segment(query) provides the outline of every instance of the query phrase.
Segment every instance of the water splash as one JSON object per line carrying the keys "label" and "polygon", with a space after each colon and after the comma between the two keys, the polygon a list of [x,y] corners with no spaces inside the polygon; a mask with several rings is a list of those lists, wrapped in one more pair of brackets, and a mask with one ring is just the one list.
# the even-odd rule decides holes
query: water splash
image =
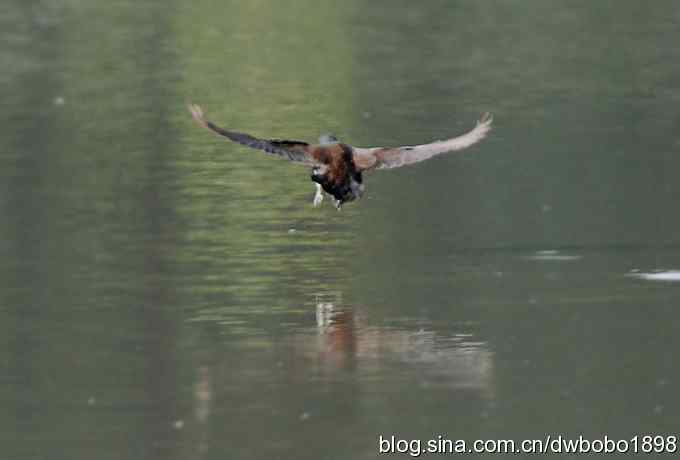
{"label": "water splash", "polygon": [[665,271],[645,272],[637,272],[633,271],[627,274],[627,276],[633,277],[645,280],[654,281],[659,281],[676,282],[680,281],[680,270],[663,270]]}

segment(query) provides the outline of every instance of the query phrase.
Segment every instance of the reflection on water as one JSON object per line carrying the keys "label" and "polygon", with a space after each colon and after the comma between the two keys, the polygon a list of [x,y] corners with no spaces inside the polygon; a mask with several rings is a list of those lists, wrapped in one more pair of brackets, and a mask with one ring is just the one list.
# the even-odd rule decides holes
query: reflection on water
{"label": "reflection on water", "polygon": [[[223,311],[224,321],[215,318],[192,322],[193,335],[200,334],[190,348],[195,349],[192,379],[192,417],[184,416],[181,432],[183,443],[195,453],[211,454],[225,446],[225,435],[230,448],[243,457],[253,452],[253,442],[258,446],[258,454],[262,456],[287,453],[305,458],[318,458],[330,444],[349,442],[354,448],[367,452],[371,450],[377,430],[390,431],[407,429],[411,421],[398,415],[404,412],[446,420],[452,410],[471,417],[480,407],[486,417],[493,408],[497,397],[494,354],[488,342],[478,337],[473,328],[457,325],[454,332],[448,328],[430,329],[425,323],[404,319],[398,326],[372,321],[372,307],[344,301],[338,291],[326,294],[317,290],[307,307],[299,314],[278,315],[278,325],[267,329],[243,328],[227,319],[233,312]],[[267,432],[267,441],[257,444],[258,434]],[[255,315],[246,321],[260,322]],[[325,440],[330,431],[334,440]]]}
{"label": "reflection on water", "polygon": [[[400,363],[405,371],[417,373],[420,384],[425,386],[440,384],[458,390],[468,389],[489,398],[493,398],[493,355],[484,341],[475,341],[472,334],[459,333],[451,337],[443,337],[434,332],[423,329],[413,330],[371,326],[351,308],[336,307],[334,304],[321,302],[316,305],[316,315],[319,339],[314,348],[320,365],[334,368],[355,367],[358,372],[374,373],[386,363]],[[310,344],[307,335],[301,335],[300,340],[301,344]]]}
{"label": "reflection on water", "polygon": [[[214,409],[214,378],[212,374],[214,370],[208,366],[202,366],[197,368],[196,376],[193,393],[193,403],[194,423],[189,426],[183,436],[188,439],[187,445],[194,451],[186,453],[186,458],[202,458],[210,447],[210,431],[209,418]],[[184,427],[184,422],[180,421],[181,425],[180,429]]]}

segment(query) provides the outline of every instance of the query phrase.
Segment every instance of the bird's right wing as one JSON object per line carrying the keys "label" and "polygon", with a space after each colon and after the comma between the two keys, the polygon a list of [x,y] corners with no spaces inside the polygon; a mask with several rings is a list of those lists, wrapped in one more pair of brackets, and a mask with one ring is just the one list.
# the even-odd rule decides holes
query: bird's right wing
{"label": "bird's right wing", "polygon": [[444,153],[462,150],[484,139],[490,130],[493,119],[489,113],[485,113],[480,119],[472,130],[459,136],[445,140],[415,146],[363,148],[354,148],[354,161],[359,169],[383,169],[394,168],[420,162]]}
{"label": "bird's right wing", "polygon": [[229,130],[219,127],[205,117],[200,106],[193,104],[189,104],[188,108],[196,122],[201,126],[217,134],[240,144],[272,154],[280,156],[291,161],[300,162],[312,165],[319,163],[313,156],[314,150],[308,143],[301,141],[297,141],[273,139],[263,139],[257,138],[248,134]]}

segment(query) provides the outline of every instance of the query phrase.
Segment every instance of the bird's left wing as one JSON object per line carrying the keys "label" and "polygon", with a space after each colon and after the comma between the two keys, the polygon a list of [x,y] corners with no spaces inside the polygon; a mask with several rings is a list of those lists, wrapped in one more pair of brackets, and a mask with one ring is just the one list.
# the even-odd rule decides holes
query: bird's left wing
{"label": "bird's left wing", "polygon": [[462,150],[484,139],[490,130],[493,119],[489,113],[485,113],[479,120],[474,128],[465,134],[446,140],[419,145],[388,148],[383,147],[371,148],[354,148],[354,162],[360,170],[394,168],[423,161],[440,154]]}
{"label": "bird's left wing", "polygon": [[271,154],[277,155],[289,160],[313,165],[319,162],[313,157],[314,149],[308,143],[301,141],[297,141],[273,139],[263,139],[257,138],[248,134],[229,130],[219,127],[205,117],[200,106],[193,104],[189,104],[188,108],[196,122],[201,126],[219,135],[246,146],[264,151]]}

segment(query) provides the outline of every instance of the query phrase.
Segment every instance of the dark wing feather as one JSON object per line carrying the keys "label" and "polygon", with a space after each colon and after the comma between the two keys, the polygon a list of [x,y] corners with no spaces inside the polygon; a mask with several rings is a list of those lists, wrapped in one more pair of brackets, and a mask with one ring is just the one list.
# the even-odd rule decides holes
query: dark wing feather
{"label": "dark wing feather", "polygon": [[191,104],[188,107],[195,121],[201,126],[217,134],[240,144],[272,154],[277,155],[292,161],[307,163],[317,163],[311,155],[312,151],[308,143],[301,141],[297,141],[273,139],[270,140],[257,138],[248,134],[229,130],[220,127],[205,118],[202,110],[199,105]]}
{"label": "dark wing feather", "polygon": [[354,148],[354,163],[361,169],[381,169],[394,168],[423,161],[440,154],[462,150],[484,139],[490,130],[493,119],[491,115],[486,112],[480,119],[472,130],[462,135],[446,140],[433,142],[428,144],[390,148],[379,147],[375,148]]}

